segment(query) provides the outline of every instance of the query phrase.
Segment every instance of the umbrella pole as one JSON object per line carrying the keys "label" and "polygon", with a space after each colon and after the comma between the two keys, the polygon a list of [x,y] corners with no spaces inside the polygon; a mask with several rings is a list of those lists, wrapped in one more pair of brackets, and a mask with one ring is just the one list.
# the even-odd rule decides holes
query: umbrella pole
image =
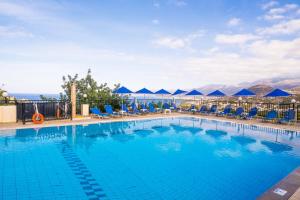
{"label": "umbrella pole", "polygon": [[123,118],[123,95],[121,95],[122,102],[121,109],[122,113],[121,111],[121,115]]}
{"label": "umbrella pole", "polygon": [[162,113],[163,101],[163,95],[162,95],[161,108],[160,112],[161,111]]}

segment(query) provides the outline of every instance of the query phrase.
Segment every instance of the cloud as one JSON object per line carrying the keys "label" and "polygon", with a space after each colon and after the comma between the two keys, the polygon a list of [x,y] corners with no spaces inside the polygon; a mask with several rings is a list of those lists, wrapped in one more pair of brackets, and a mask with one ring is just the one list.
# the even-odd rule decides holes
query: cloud
{"label": "cloud", "polygon": [[211,74],[214,74],[214,80],[222,80],[223,83],[228,84],[233,84],[238,82],[238,80],[245,81],[251,81],[265,78],[269,78],[279,76],[288,76],[294,74],[300,74],[300,38],[289,41],[279,40],[258,40],[244,46],[244,50],[243,54],[239,53],[232,53],[221,51],[219,48],[216,52],[209,54],[204,54],[201,56],[187,58],[181,65],[184,66],[186,71],[197,76],[201,75],[201,81],[206,82],[211,82]]}
{"label": "cloud", "polygon": [[153,5],[155,8],[160,8],[160,3],[158,2],[154,2]]}
{"label": "cloud", "polygon": [[182,7],[187,5],[186,1],[184,0],[169,0],[170,4],[172,4],[178,7]]}
{"label": "cloud", "polygon": [[286,15],[290,15],[294,13],[293,12],[297,10],[298,6],[297,4],[287,4],[282,7],[273,8],[268,11],[264,16],[263,18],[270,21],[273,20],[278,20],[283,19],[287,17]]}
{"label": "cloud", "polygon": [[261,8],[264,10],[271,8],[278,5],[279,3],[276,1],[271,1],[267,3],[262,5]]}
{"label": "cloud", "polygon": [[251,41],[259,39],[259,36],[258,36],[251,34],[218,34],[217,36],[216,34],[215,41],[216,43],[225,44],[243,44],[248,42]]}
{"label": "cloud", "polygon": [[152,24],[156,25],[160,24],[160,21],[157,19],[153,19],[152,22]]}
{"label": "cloud", "polygon": [[160,37],[154,40],[153,42],[155,45],[169,48],[174,49],[180,49],[189,47],[192,43],[195,40],[203,36],[204,35],[204,31],[198,31],[183,37],[168,36]]}
{"label": "cloud", "polygon": [[19,28],[8,26],[1,26],[0,24],[0,39],[3,38],[12,38],[27,37],[31,37],[35,36],[33,34],[28,32],[24,30],[22,29],[24,28]]}
{"label": "cloud", "polygon": [[278,20],[283,19],[286,17],[282,15],[272,15],[266,14],[263,18],[268,21]]}
{"label": "cloud", "polygon": [[17,4],[9,2],[2,1],[1,3],[0,1],[0,15],[11,16],[15,17],[20,19],[29,18],[33,17],[35,12],[31,9],[20,4]]}
{"label": "cloud", "polygon": [[275,24],[274,25],[270,27],[262,28],[257,29],[257,33],[261,35],[288,35],[296,33],[300,31],[300,19],[294,19],[290,20],[282,22]]}
{"label": "cloud", "polygon": [[239,18],[231,18],[227,23],[228,26],[236,26],[240,24],[241,23],[241,19]]}
{"label": "cloud", "polygon": [[249,45],[248,49],[251,54],[257,56],[257,57],[272,58],[279,58],[283,60],[284,59],[292,59],[290,58],[300,59],[300,38],[296,38],[296,39],[290,41],[272,40],[268,41],[266,40],[262,40],[256,41],[250,45]]}

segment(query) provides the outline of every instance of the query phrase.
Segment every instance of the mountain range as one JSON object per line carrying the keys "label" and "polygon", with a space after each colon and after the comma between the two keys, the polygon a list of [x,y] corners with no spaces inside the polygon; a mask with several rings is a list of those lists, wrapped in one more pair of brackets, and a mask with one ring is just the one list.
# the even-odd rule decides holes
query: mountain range
{"label": "mountain range", "polygon": [[222,91],[227,94],[231,95],[243,88],[246,88],[256,93],[257,95],[262,96],[276,88],[282,89],[295,94],[300,94],[300,76],[295,76],[291,77],[279,77],[267,79],[258,80],[253,82],[244,82],[237,85],[229,85],[213,84],[204,86],[197,88],[195,88],[206,94],[212,91],[217,89]]}

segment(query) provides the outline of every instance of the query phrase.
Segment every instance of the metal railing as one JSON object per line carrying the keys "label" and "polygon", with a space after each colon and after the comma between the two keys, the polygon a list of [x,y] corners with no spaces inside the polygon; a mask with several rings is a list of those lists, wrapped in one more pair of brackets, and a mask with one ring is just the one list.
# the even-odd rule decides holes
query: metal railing
{"label": "metal railing", "polygon": [[35,107],[36,106],[39,113],[43,115],[45,120],[67,119],[71,118],[71,106],[70,102],[66,101],[48,100],[0,100],[0,105],[16,105],[16,109],[17,111],[16,115],[17,117],[17,121],[22,121],[24,125],[27,122],[32,121],[32,117],[35,112],[36,112]]}
{"label": "metal railing", "polygon": [[[17,120],[20,120],[24,123],[32,120],[32,116],[35,112],[34,105],[36,104],[39,112],[45,116],[45,120],[66,119],[71,118],[71,103],[68,101],[46,100],[48,101],[40,100],[0,100],[0,105],[17,105]],[[197,106],[205,105],[209,106],[214,105],[218,105],[218,110],[221,111],[226,105],[231,104],[234,112],[235,109],[239,107],[244,107],[245,112],[249,112],[252,107],[257,107],[259,111],[257,117],[260,118],[265,117],[270,110],[274,110],[278,112],[278,117],[281,118],[283,117],[285,112],[291,109],[295,110],[297,114],[297,119],[300,123],[300,106],[292,103],[271,103],[259,102],[231,101],[209,100],[203,101],[195,101]],[[104,105],[108,104],[112,105],[115,110],[121,109],[120,108],[121,103],[120,99],[112,99],[108,100],[99,100],[90,102],[78,100],[76,106],[77,104],[77,113],[80,113],[81,108],[80,107],[83,102],[89,104],[90,108],[95,107],[99,108],[104,112]],[[189,105],[194,100],[170,99],[140,99],[136,100],[139,104],[152,102],[158,106],[162,103],[170,103],[174,101],[178,105]],[[128,99],[123,101],[124,104],[130,105],[135,99]]]}

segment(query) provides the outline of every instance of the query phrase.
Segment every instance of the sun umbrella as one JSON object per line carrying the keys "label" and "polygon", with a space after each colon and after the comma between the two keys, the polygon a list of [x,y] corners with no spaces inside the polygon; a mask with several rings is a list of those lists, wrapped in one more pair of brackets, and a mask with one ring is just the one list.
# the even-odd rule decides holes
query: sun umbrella
{"label": "sun umbrella", "polygon": [[[121,110],[123,107],[123,95],[125,94],[129,94],[134,93],[132,91],[125,87],[121,87],[119,88],[115,91],[114,92],[114,93],[122,95],[121,96],[122,101]],[[122,113],[123,115],[123,112]]]}
{"label": "sun umbrella", "polygon": [[253,96],[257,95],[253,92],[247,89],[243,89],[233,95],[234,96],[241,97]]}
{"label": "sun umbrella", "polygon": [[146,88],[143,88],[135,92],[137,94],[143,94],[144,96],[144,101],[147,101],[145,99],[145,95],[148,94],[154,94],[154,93]]}
{"label": "sun umbrella", "polygon": [[193,90],[189,92],[185,95],[190,96],[194,96],[194,102],[197,95],[198,96],[204,95],[202,93],[196,90]]}
{"label": "sun umbrella", "polygon": [[264,96],[267,97],[284,97],[291,96],[291,94],[282,90],[278,89],[276,89],[272,91],[266,95]]}
{"label": "sun umbrella", "polygon": [[208,96],[221,97],[226,96],[224,93],[219,90],[216,90],[212,92],[207,95]]}
{"label": "sun umbrella", "polygon": [[[179,89],[178,89],[171,95],[175,96],[180,95],[186,93],[186,91]],[[175,105],[175,97],[173,97],[173,102]]]}
{"label": "sun umbrella", "polygon": [[181,94],[186,93],[186,91],[178,89],[171,95],[180,95]]}
{"label": "sun umbrella", "polygon": [[[227,95],[219,90],[216,90],[208,94],[207,95],[207,96],[212,97],[223,97]],[[217,103],[218,105],[218,100]]]}
{"label": "sun umbrella", "polygon": [[[160,95],[162,95],[162,102],[163,100],[163,95],[168,95],[172,94],[164,89],[161,89],[157,91],[156,90],[155,94]],[[162,103],[161,105],[161,110],[162,108]]]}

